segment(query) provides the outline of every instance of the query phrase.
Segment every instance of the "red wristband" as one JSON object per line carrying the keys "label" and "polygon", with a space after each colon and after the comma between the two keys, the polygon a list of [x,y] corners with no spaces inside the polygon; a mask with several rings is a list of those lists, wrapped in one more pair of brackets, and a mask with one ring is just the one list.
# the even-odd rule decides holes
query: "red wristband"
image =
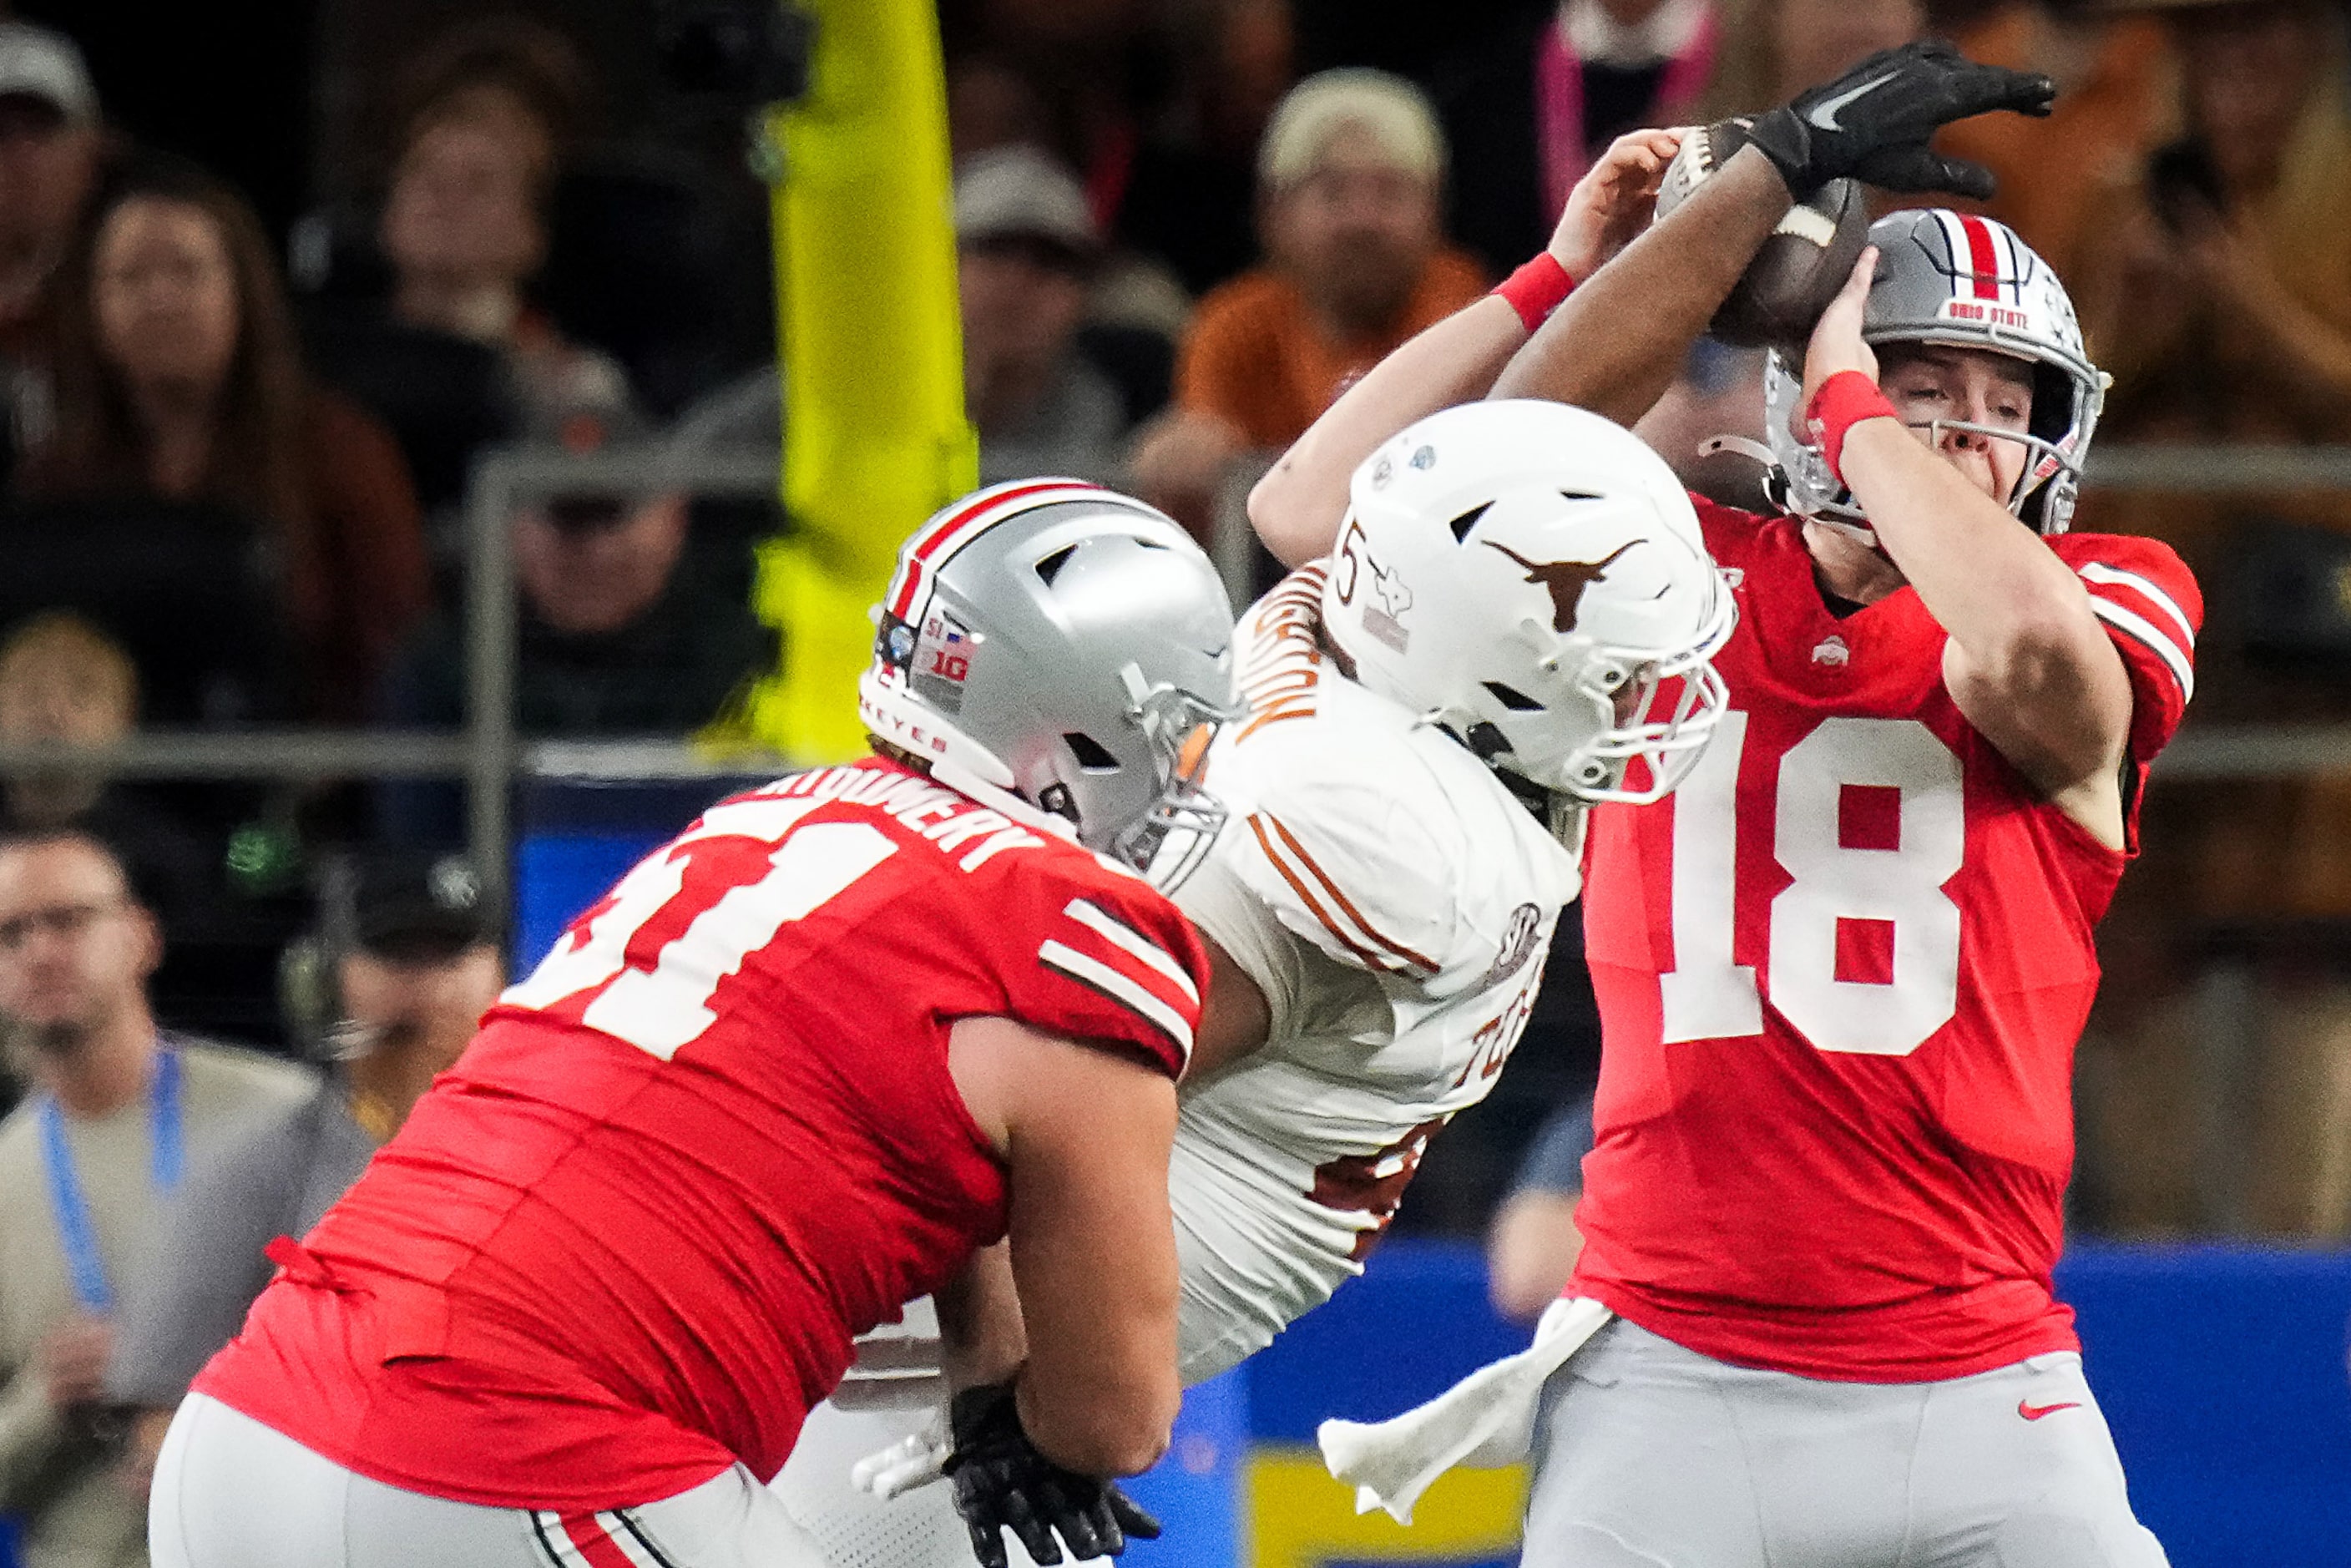
{"label": "red wristband", "polygon": [[1816,392],[1806,412],[1806,423],[1834,475],[1843,483],[1841,465],[1843,445],[1853,424],[1877,417],[1898,418],[1898,413],[1876,382],[1859,371],[1845,371],[1828,377]]}
{"label": "red wristband", "polygon": [[1518,268],[1492,292],[1510,304],[1530,333],[1533,333],[1570,294],[1575,283],[1560,261],[1546,250]]}

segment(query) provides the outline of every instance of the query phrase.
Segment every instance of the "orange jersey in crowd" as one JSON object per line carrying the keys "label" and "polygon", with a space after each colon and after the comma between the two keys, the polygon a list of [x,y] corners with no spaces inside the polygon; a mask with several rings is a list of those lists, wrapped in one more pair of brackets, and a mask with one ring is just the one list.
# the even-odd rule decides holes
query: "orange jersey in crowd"
{"label": "orange jersey in crowd", "polygon": [[1244,274],[1203,297],[1186,337],[1176,371],[1176,400],[1181,407],[1215,413],[1238,428],[1250,446],[1272,450],[1287,446],[1330,406],[1343,388],[1417,333],[1475,301],[1487,288],[1477,264],[1458,252],[1441,251],[1429,261],[1400,317],[1387,334],[1338,340],[1326,334],[1296,284],[1274,267],[1261,267]]}

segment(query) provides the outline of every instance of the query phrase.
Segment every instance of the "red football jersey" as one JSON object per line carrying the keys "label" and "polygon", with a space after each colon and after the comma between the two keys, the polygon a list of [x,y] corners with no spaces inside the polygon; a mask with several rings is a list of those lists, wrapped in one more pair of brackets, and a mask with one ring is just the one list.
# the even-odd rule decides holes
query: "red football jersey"
{"label": "red football jersey", "polygon": [[829,1395],[851,1361],[852,1339],[939,1285],[1006,1228],[1006,1174],[956,1091],[947,1062],[949,1026],[964,1016],[1001,1016],[1122,1051],[1174,1077],[1186,1060],[1207,971],[1200,942],[1173,904],[1094,853],[891,765],[872,762],[801,775],[717,805],[580,917],[532,976],[507,991],[457,1069],[441,1078],[357,1186],[326,1216],[196,1386],[365,1476],[416,1491],[492,1506],[592,1510],[635,1505],[688,1489],[741,1461],[764,1479],[782,1467],[808,1408]]}
{"label": "red football jersey", "polygon": [[1579,1222],[1586,1242],[1570,1291],[1596,1298],[1633,1322],[1716,1359],[1826,1379],[1902,1383],[1961,1376],[2074,1344],[2071,1313],[2051,1293],[2072,1151],[2073,1052],[2099,977],[2091,936],[2136,845],[2137,806],[2147,766],[2176,728],[2189,695],[2200,595],[2172,550],[2148,538],[2065,534],[2049,545],[2080,577],[2127,668],[2135,704],[2124,787],[2129,850],[2112,851],[2044,800],[1961,715],[1942,680],[1945,634],[1910,588],[1840,619],[1823,604],[1798,524],[1698,503],[1707,542],[1734,587],[1741,621],[1718,660],[1730,706],[1698,767],[1668,800],[1593,813],[1585,886],[1586,947],[1604,1027],[1604,1059]]}

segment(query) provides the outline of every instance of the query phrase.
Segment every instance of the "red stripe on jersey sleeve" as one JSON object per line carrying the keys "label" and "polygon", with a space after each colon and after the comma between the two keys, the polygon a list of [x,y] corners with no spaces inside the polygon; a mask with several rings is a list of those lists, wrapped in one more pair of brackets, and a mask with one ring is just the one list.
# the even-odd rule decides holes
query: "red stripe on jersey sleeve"
{"label": "red stripe on jersey sleeve", "polygon": [[560,1518],[559,1528],[563,1537],[590,1568],[637,1568],[625,1552],[614,1542],[594,1514],[572,1514]]}

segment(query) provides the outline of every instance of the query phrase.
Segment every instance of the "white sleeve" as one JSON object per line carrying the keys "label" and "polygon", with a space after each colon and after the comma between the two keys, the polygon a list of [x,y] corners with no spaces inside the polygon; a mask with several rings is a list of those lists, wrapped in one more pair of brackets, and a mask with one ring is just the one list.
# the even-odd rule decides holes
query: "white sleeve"
{"label": "white sleeve", "polygon": [[[1202,934],[1224,950],[1259,987],[1270,1009],[1269,1038],[1280,1040],[1291,1033],[1304,983],[1304,967],[1298,939],[1267,904],[1255,895],[1225,852],[1212,852],[1180,885],[1173,895],[1176,904]],[[1228,836],[1239,825],[1227,828]]]}

